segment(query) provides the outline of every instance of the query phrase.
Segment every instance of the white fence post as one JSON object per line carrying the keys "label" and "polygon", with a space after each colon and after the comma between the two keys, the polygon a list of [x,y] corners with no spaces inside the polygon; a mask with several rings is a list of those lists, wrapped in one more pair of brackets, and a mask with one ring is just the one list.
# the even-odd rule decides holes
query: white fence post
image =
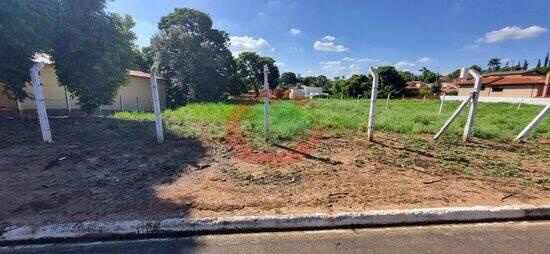
{"label": "white fence post", "polygon": [[37,108],[37,112],[44,142],[48,143],[52,142],[52,138],[48,119],[45,104],[41,83],[39,72],[46,64],[43,62],[39,62],[34,65],[30,70],[31,82],[33,87],[33,91]]}
{"label": "white fence post", "polygon": [[153,108],[155,117],[155,121],[157,140],[158,143],[161,144],[164,142],[163,130],[162,121],[162,116],[161,112],[159,96],[156,73],[158,68],[159,63],[158,59],[156,59],[153,64],[151,68],[151,86],[152,94]]}
{"label": "white fence post", "polygon": [[71,115],[72,111],[71,107],[68,93],[66,89],[64,87],[65,98],[67,111],[68,115]]}
{"label": "white fence post", "polygon": [[263,89],[264,103],[264,140],[267,141],[269,140],[270,124],[269,103],[269,95],[270,95],[269,91],[268,74],[269,70],[267,65],[263,65],[264,79]]}
{"label": "white fence post", "polygon": [[441,136],[455,119],[465,107],[472,98],[473,97],[473,93],[471,93],[459,106],[455,111],[444,124],[438,133],[434,136],[434,140],[436,140],[440,138]]}
{"label": "white fence post", "polygon": [[469,140],[472,135],[472,132],[474,120],[477,110],[478,102],[480,94],[480,92],[482,84],[482,75],[478,73],[478,72],[470,68],[469,73],[474,77],[475,81],[473,95],[469,113],[468,116],[464,131],[463,138],[464,142]]}
{"label": "white fence post", "polygon": [[378,90],[379,81],[379,77],[374,68],[370,66],[370,72],[373,77],[372,86],[371,97],[369,114],[368,129],[368,133],[367,133],[369,141],[373,141],[374,137],[375,125],[375,120],[376,102]]}
{"label": "white fence post", "polygon": [[21,118],[23,117],[23,110],[22,105],[20,100],[16,100],[17,108],[20,119]]}
{"label": "white fence post", "polygon": [[385,105],[385,112],[388,108],[388,106],[390,98],[392,92],[391,90],[388,94],[387,99]]}
{"label": "white fence post", "polygon": [[440,107],[439,110],[438,114],[441,114],[442,112],[444,102],[446,94],[444,93],[443,92],[441,99]]}
{"label": "white fence post", "polygon": [[548,104],[529,124],[525,127],[515,139],[514,141],[519,141],[528,135],[542,120],[550,109],[550,104]]}
{"label": "white fence post", "polygon": [[521,106],[523,101],[523,97],[521,97],[520,101],[516,110],[519,110]]}

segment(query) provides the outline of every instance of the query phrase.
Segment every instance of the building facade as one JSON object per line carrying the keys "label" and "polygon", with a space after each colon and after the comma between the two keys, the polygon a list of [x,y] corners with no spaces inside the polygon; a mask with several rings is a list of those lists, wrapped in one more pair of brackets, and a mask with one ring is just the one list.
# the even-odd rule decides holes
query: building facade
{"label": "building facade", "polygon": [[[143,72],[130,70],[128,73],[128,83],[120,88],[112,103],[108,105],[101,105],[99,110],[110,111],[153,111],[152,102],[152,94],[150,82],[150,74]],[[40,71],[40,75],[45,102],[48,112],[55,114],[76,113],[80,108],[78,98],[66,91],[63,87],[59,85],[55,71],[52,65],[48,64]],[[5,111],[15,111],[32,112],[36,110],[35,100],[29,99],[19,102],[11,100],[2,93],[4,88],[3,84],[0,84],[0,110]],[[159,90],[159,97],[162,109],[166,108],[166,101],[165,80],[161,78],[157,78]],[[25,89],[32,97],[33,92],[30,83]]]}
{"label": "building facade", "polygon": [[[524,71],[517,71],[489,73],[483,75],[480,96],[493,97],[507,97],[530,98],[541,98],[550,97],[549,81],[550,75],[544,76],[534,70],[528,70]],[[458,80],[457,84],[459,88],[458,91],[458,96],[468,96],[473,91],[474,81],[473,79],[469,79],[465,80]]]}

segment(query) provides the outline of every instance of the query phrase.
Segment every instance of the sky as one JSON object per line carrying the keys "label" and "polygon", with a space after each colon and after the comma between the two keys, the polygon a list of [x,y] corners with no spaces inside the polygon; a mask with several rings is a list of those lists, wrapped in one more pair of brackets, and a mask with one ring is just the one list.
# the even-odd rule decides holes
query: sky
{"label": "sky", "polygon": [[214,23],[213,28],[224,30],[230,35],[231,45],[230,49],[234,55],[244,51],[254,51],[261,55],[269,56],[275,59],[281,72],[291,71],[303,75],[348,76],[355,73],[368,73],[369,66],[392,65],[399,69],[416,72],[423,66],[443,74],[451,72],[458,68],[475,64],[485,67],[490,58],[501,58],[503,64],[527,60],[532,67],[550,50],[550,0],[489,0],[477,1],[455,0],[451,1],[441,0],[364,1],[304,0],[164,0],[160,1],[142,0],[116,0],[108,5],[108,11],[132,16],[136,24],[134,31],[138,37],[136,44],[141,47],[149,45],[151,36],[158,32],[157,24],[161,17],[167,15],[175,8],[194,8],[209,14]]}

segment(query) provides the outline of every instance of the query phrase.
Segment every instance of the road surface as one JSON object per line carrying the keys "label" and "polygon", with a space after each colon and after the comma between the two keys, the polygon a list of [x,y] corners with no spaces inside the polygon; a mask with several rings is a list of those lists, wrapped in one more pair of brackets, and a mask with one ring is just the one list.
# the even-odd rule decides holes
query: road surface
{"label": "road surface", "polygon": [[296,232],[259,233],[245,234],[212,235],[192,237],[84,243],[33,245],[28,246],[6,247],[0,248],[0,253],[164,253],[326,253],[483,253],[550,253],[550,221],[535,221],[531,222],[510,222],[448,225],[378,228],[351,230],[331,230]]}

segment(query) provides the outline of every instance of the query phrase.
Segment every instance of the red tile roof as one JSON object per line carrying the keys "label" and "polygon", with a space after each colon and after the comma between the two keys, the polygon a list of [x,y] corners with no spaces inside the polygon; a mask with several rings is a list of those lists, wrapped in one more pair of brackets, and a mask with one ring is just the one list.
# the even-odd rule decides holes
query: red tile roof
{"label": "red tile roof", "polygon": [[[149,73],[144,72],[135,70],[129,70],[128,73],[129,76],[131,76],[145,78],[151,78],[151,74]],[[160,77],[157,76],[157,79],[164,80],[164,78]]]}
{"label": "red tile roof", "polygon": [[[521,76],[515,75],[513,76],[493,76],[483,77],[482,82],[483,85],[512,85],[533,84],[540,84],[545,85],[545,78],[538,76]],[[474,85],[474,79],[469,79],[465,81],[458,81],[457,84],[460,85]]]}

